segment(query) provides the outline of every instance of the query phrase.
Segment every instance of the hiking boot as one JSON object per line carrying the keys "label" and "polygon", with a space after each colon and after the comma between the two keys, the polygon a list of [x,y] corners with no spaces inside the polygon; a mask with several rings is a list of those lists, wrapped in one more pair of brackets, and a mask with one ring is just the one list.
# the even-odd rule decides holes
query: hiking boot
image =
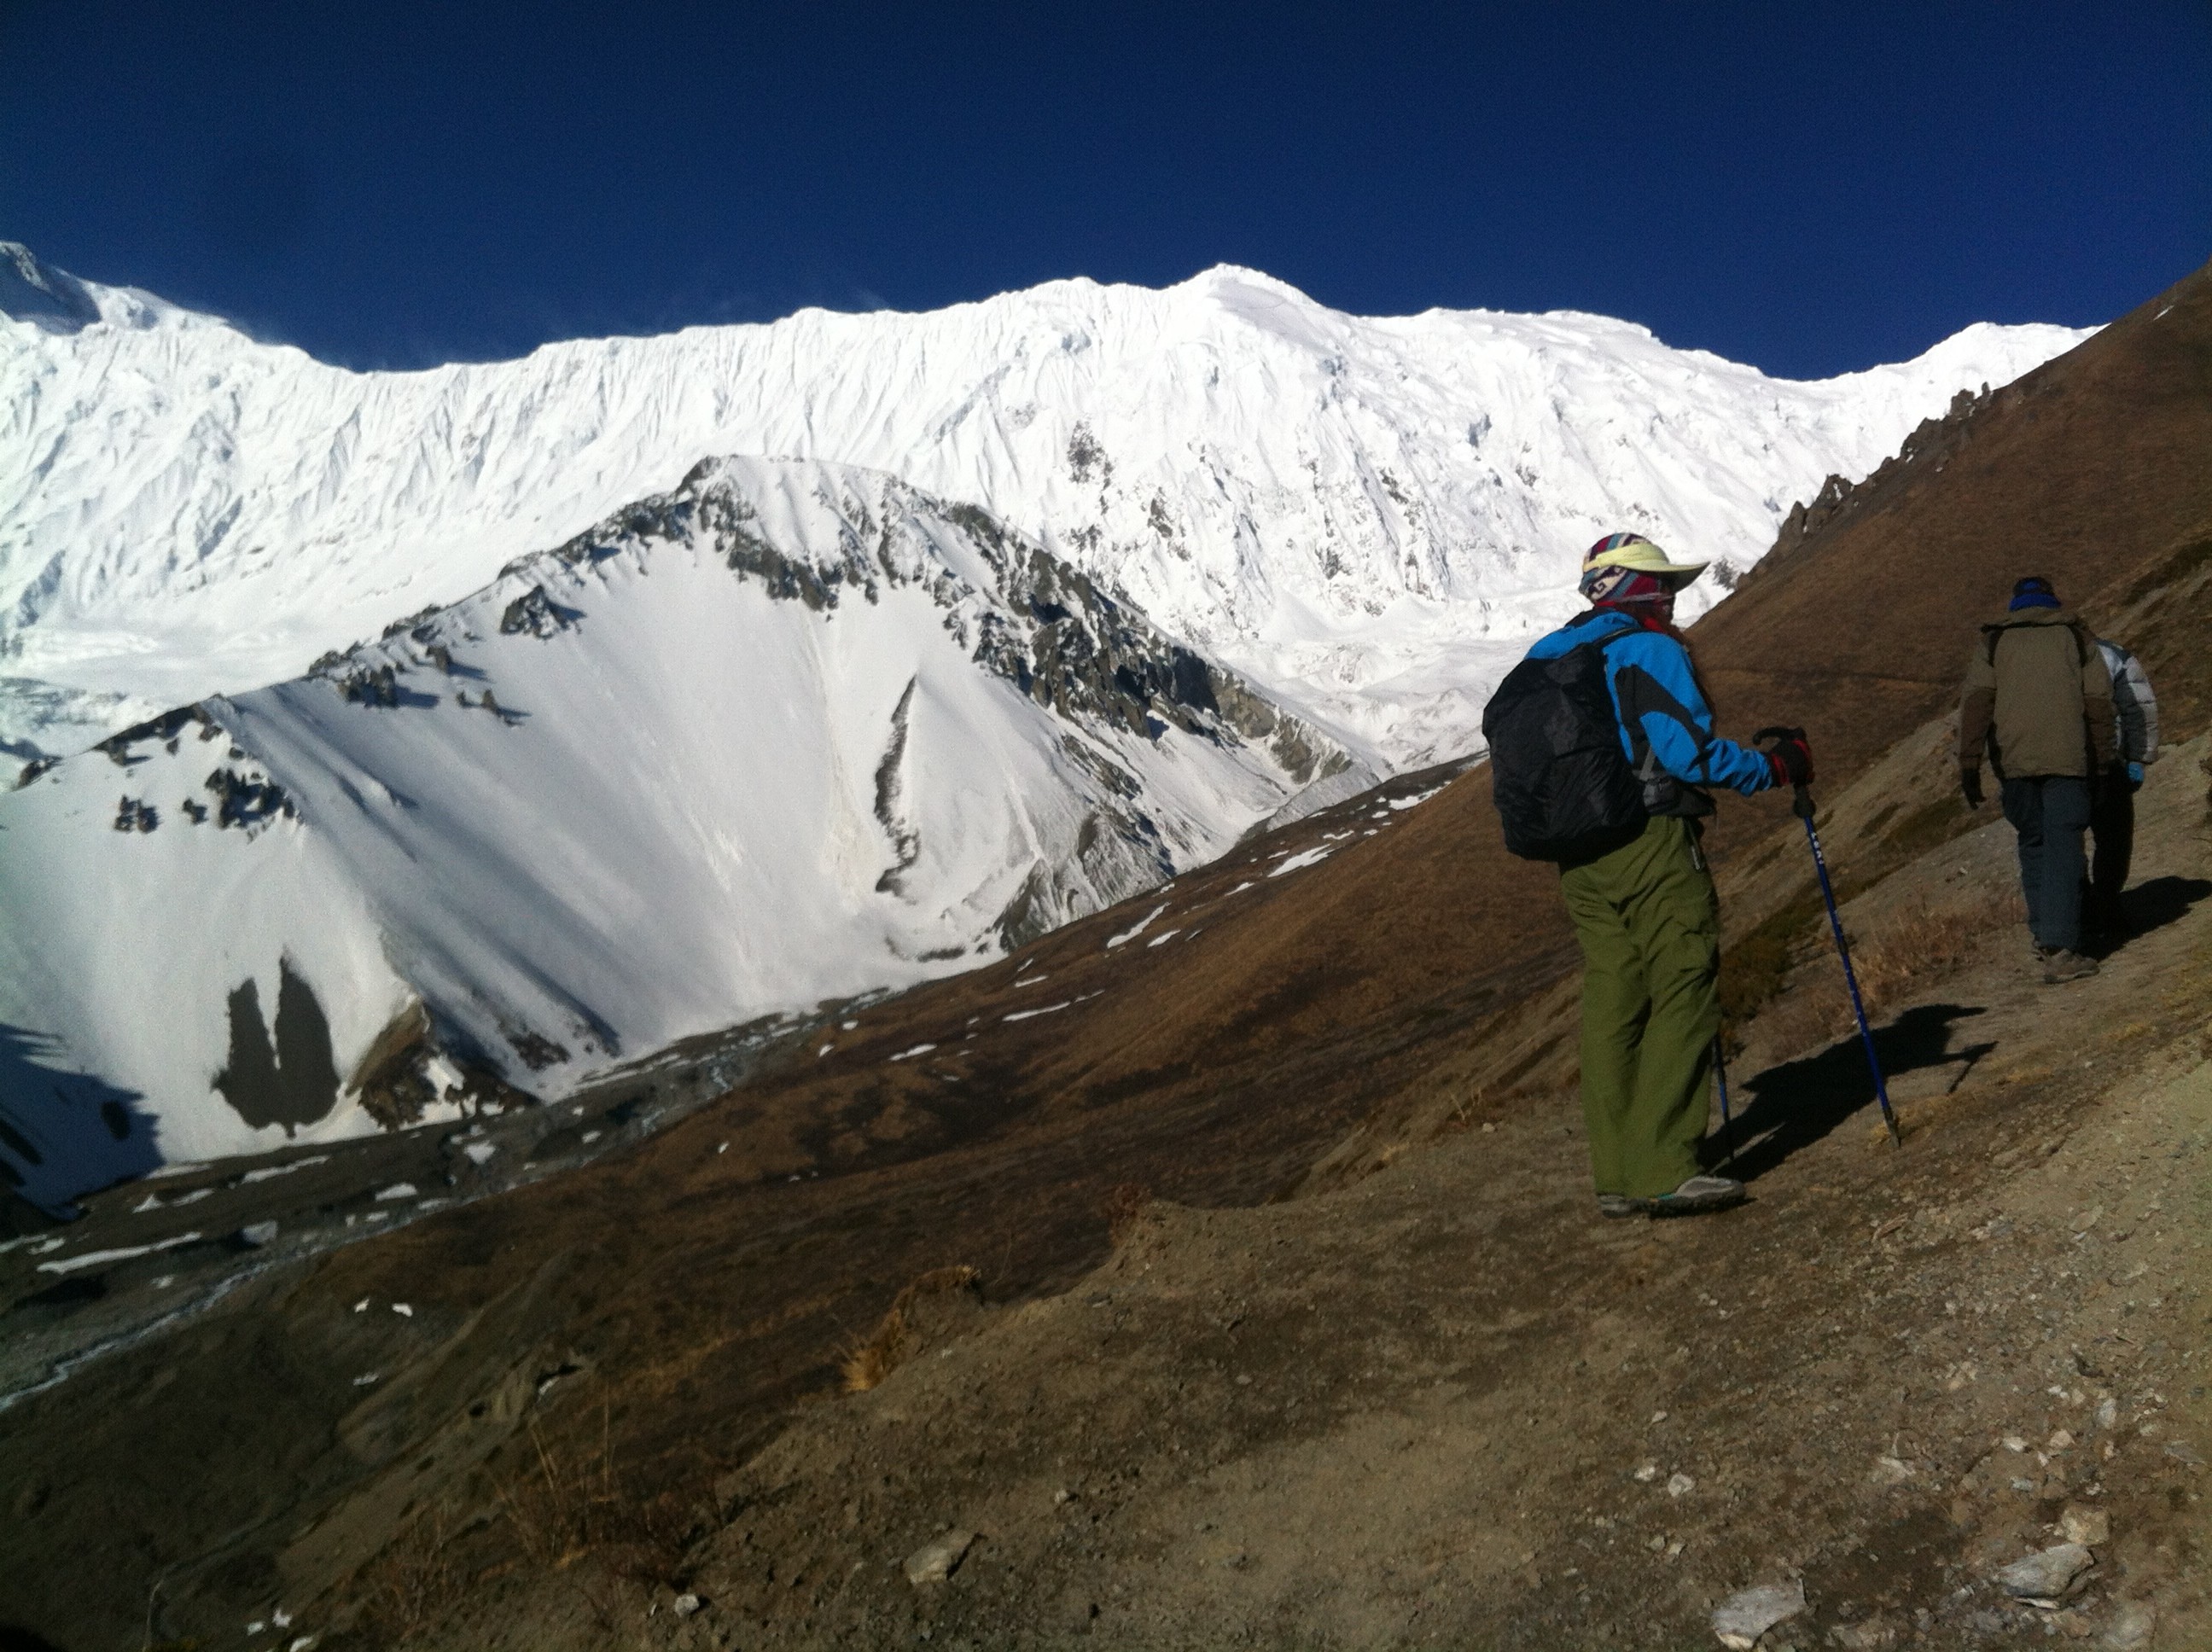
{"label": "hiking boot", "polygon": [[1728,1208],[1742,1202],[1746,1197],[1745,1185],[1733,1178],[1700,1173],[1687,1179],[1671,1192],[1648,1202],[1653,1217],[1691,1214]]}
{"label": "hiking boot", "polygon": [[1610,1218],[1627,1218],[1647,1213],[1650,1208],[1650,1201],[1618,1193],[1601,1193],[1596,1196],[1600,1215]]}
{"label": "hiking boot", "polygon": [[2053,948],[2042,951],[2041,957],[2044,966],[2043,980],[2047,984],[2057,984],[2099,974],[2100,967],[2095,961],[2069,950]]}

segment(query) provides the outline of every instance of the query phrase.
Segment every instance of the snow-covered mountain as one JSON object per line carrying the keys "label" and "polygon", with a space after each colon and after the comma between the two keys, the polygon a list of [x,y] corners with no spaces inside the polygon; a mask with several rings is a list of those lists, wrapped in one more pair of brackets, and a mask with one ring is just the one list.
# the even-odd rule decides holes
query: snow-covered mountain
{"label": "snow-covered mountain", "polygon": [[1069,280],[925,315],[803,313],[775,323],[550,345],[520,361],[401,374],[347,373],[142,293],[82,282],[0,246],[0,742],[22,757],[70,750],[168,707],[280,680],[413,610],[459,600],[514,558],[563,541],[628,501],[670,489],[702,456],[738,452],[817,458],[884,469],[940,497],[977,503],[1137,607],[1176,641],[1232,668],[1378,766],[1408,764],[1471,747],[1481,696],[1527,635],[1565,611],[1580,548],[1624,525],[1741,569],[1765,550],[1784,513],[1832,473],[1862,476],[1960,389],[2005,383],[2086,336],[2056,326],[1972,326],[1912,361],[1815,383],[1784,382],[1598,316],[1440,311],[1385,319],[1339,314],[1263,274],[1219,267],[1164,292]]}
{"label": "snow-covered mountain", "polygon": [[559,549],[522,559],[459,604],[418,616],[289,681],[182,708],[41,772],[0,802],[0,1171],[46,1205],[131,1171],[448,1113],[459,1096],[496,1096],[506,1077],[552,1096],[611,1062],[696,1033],[960,969],[1208,859],[1346,755],[987,514],[876,472],[812,463],[728,459],[701,463],[672,492],[634,504]]}

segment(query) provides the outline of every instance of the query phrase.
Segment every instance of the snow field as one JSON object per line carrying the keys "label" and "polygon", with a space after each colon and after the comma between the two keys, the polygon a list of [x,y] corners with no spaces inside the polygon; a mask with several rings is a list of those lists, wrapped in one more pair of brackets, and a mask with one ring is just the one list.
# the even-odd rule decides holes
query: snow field
{"label": "snow field", "polygon": [[1639,528],[1680,551],[1749,566],[1794,500],[1810,496],[1830,471],[1862,476],[1960,389],[2004,383],[2087,335],[2061,328],[1972,326],[1912,361],[1812,384],[1781,381],[1598,316],[1439,311],[1389,319],[1344,316],[1258,272],[1222,266],[1162,291],[1067,280],[923,315],[800,313],[776,323],[549,345],[517,361],[356,375],[131,290],[87,285],[102,319],[75,331],[0,320],[0,737],[58,753],[167,706],[276,681],[423,606],[456,602],[514,558],[562,542],[629,501],[668,489],[703,455],[736,452],[809,457],[882,468],[944,497],[976,502],[1135,603],[1173,638],[1234,667],[1385,771],[1458,754],[1472,743],[1468,711],[1522,640],[1564,612],[1580,549],[1607,530]]}

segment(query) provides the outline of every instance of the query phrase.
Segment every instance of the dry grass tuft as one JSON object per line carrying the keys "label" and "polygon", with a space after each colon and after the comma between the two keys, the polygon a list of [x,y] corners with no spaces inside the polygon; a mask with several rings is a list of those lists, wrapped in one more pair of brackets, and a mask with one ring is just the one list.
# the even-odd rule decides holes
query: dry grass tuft
{"label": "dry grass tuft", "polygon": [[[605,1629],[614,1623],[607,1580],[576,1566],[623,1521],[606,1446],[568,1461],[532,1422],[526,1430],[527,1459],[520,1468],[489,1478],[492,1492],[526,1563],[575,1588]],[[434,1643],[478,1581],[513,1569],[512,1559],[471,1577],[459,1558],[476,1524],[452,1530],[443,1505],[433,1504],[414,1511],[376,1553],[353,1574],[345,1588],[368,1646],[398,1649]]]}
{"label": "dry grass tuft", "polygon": [[[1912,998],[1972,963],[1989,934],[2025,925],[2025,907],[2016,890],[1990,903],[1936,908],[1923,902],[1890,919],[1869,937],[1852,942],[1852,963],[1870,1022],[1905,1006]],[[1754,1024],[1771,1054],[1784,1058],[1848,1036],[1856,1029],[1850,1001],[1835,964],[1832,944],[1826,956],[1801,967],[1792,990],[1759,1015]],[[1731,1029],[1731,1056],[1746,1042]]]}
{"label": "dry grass tuft", "polygon": [[870,1391],[880,1384],[908,1356],[908,1332],[902,1315],[896,1309],[887,1315],[872,1337],[847,1352],[839,1364],[844,1391],[851,1394]]}
{"label": "dry grass tuft", "polygon": [[1115,1185],[1108,1191],[1101,1203],[1101,1211],[1107,1223],[1109,1243],[1117,1248],[1125,1242],[1135,1228],[1145,1209],[1152,1201],[1150,1188],[1139,1183],[1125,1181]]}
{"label": "dry grass tuft", "polygon": [[1893,919],[1853,954],[1853,963],[1869,1016],[1898,1005],[1919,989],[1955,974],[1975,957],[1985,936],[2024,925],[2026,914],[2022,898],[2015,890],[2002,899],[1966,907],[1936,909],[1923,902]]}
{"label": "dry grass tuft", "polygon": [[466,1580],[454,1559],[442,1509],[434,1508],[418,1513],[361,1574],[355,1586],[363,1600],[363,1624],[378,1647],[401,1648],[428,1637],[444,1621],[466,1593]]}
{"label": "dry grass tuft", "polygon": [[872,1336],[848,1351],[839,1364],[845,1392],[857,1394],[874,1388],[921,1348],[924,1338],[916,1321],[918,1306],[929,1298],[975,1292],[981,1275],[973,1266],[957,1266],[937,1268],[921,1275],[902,1289]]}
{"label": "dry grass tuft", "polygon": [[[549,1441],[533,1421],[526,1432],[531,1456],[520,1471],[493,1482],[495,1497],[526,1558],[543,1572],[568,1573],[588,1558],[592,1572],[623,1582],[667,1586],[681,1582],[684,1557],[694,1541],[713,1523],[710,1494],[662,1485],[649,1490],[630,1484],[617,1473],[611,1448],[609,1409],[603,1400],[599,1442],[565,1455]],[[596,1593],[578,1581],[597,1611],[601,1606]]]}
{"label": "dry grass tuft", "polygon": [[545,1439],[534,1420],[526,1432],[532,1456],[521,1471],[495,1481],[495,1494],[526,1557],[540,1570],[563,1570],[589,1553],[617,1502],[611,1453],[605,1447],[567,1459]]}

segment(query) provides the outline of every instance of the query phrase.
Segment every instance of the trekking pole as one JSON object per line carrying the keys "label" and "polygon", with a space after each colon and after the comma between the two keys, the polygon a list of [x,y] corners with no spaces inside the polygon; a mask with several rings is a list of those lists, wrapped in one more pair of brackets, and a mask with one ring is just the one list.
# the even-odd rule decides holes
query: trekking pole
{"label": "trekking pole", "polygon": [[1717,1084],[1724,1145],[1726,1151],[1723,1169],[1732,1167],[1735,1151],[1734,1141],[1725,1066],[1724,1039],[1723,1035],[1717,1033],[1713,1044],[1713,1056]]}
{"label": "trekking pole", "polygon": [[[1901,1135],[1887,1092],[1886,1085],[1850,956],[1820,841],[1814,822],[1814,804],[1806,784],[1794,786],[1793,812],[1803,823],[1870,1072],[1892,1145],[1901,1146]],[[1760,744],[1771,738],[1804,739],[1803,729],[1777,727],[1762,730],[1753,738]]]}

